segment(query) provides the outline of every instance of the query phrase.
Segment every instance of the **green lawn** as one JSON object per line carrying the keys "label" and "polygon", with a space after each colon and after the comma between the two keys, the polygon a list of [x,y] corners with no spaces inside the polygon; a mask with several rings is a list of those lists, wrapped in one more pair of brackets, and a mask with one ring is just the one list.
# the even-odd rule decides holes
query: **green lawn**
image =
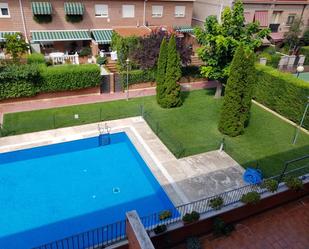
{"label": "green lawn", "polygon": [[[217,129],[217,123],[222,99],[214,99],[212,91],[201,90],[186,93],[184,105],[179,108],[166,110],[161,108],[156,104],[155,97],[149,97],[133,99],[128,102],[124,100],[97,104],[84,105],[28,112],[8,114],[4,115],[4,131],[13,134],[19,134],[27,132],[36,131],[93,122],[101,120],[109,120],[132,116],[136,116],[141,114],[141,106],[144,106],[144,111],[148,121],[171,151],[178,155],[180,148],[184,148],[182,156],[196,154],[211,150],[218,149],[223,136]],[[279,173],[284,161],[289,160],[309,153],[309,136],[301,132],[296,146],[291,144],[292,139],[295,132],[295,128],[273,115],[265,111],[259,107],[253,104],[250,123],[244,135],[234,138],[225,137],[226,145],[226,152],[242,165],[246,167],[251,165],[255,166],[257,161],[267,177]],[[77,120],[73,119],[76,112],[81,118]]]}

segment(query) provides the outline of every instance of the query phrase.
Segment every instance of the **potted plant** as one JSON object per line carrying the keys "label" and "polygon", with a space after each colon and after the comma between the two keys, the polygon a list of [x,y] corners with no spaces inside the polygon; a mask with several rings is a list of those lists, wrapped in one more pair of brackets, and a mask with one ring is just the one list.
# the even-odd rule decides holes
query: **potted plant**
{"label": "potted plant", "polygon": [[165,232],[167,230],[167,226],[163,224],[164,225],[158,225],[158,226],[153,229],[155,230],[153,230],[155,234],[159,234]]}
{"label": "potted plant", "polygon": [[159,219],[160,221],[165,220],[172,217],[172,215],[171,211],[167,210],[162,211],[159,215]]}
{"label": "potted plant", "polygon": [[82,59],[82,61],[85,61],[89,59],[87,58],[91,58],[92,52],[91,53],[91,48],[87,47],[83,48],[80,52],[79,55]]}
{"label": "potted plant", "polygon": [[198,212],[194,211],[190,212],[192,213],[186,213],[183,217],[182,219],[184,224],[186,225],[187,224],[192,223],[199,220],[200,216],[200,214]]}
{"label": "potted plant", "polygon": [[242,202],[246,204],[256,204],[260,201],[260,197],[261,198],[259,193],[255,191],[253,191],[242,195],[241,199],[241,203]]}
{"label": "potted plant", "polygon": [[268,179],[264,180],[262,184],[262,188],[266,188],[268,191],[273,193],[277,191],[279,184],[279,182],[277,180],[273,179]]}
{"label": "potted plant", "polygon": [[222,197],[216,197],[210,200],[209,201],[208,205],[215,210],[217,210],[221,209],[224,203],[224,201]]}
{"label": "potted plant", "polygon": [[303,188],[303,184],[302,180],[297,177],[289,176],[285,178],[284,181],[287,187],[292,190],[297,191],[301,190]]}

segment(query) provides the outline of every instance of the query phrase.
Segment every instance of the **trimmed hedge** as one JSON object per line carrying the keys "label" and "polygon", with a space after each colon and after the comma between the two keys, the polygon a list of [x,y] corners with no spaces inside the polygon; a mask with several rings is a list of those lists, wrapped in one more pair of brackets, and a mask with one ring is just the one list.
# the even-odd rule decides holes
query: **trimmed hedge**
{"label": "trimmed hedge", "polygon": [[101,81],[100,70],[97,65],[64,65],[51,67],[35,64],[21,65],[16,65],[12,64],[3,66],[0,67],[0,100],[4,99],[33,96],[38,93],[45,92],[51,92],[72,90],[93,87],[99,85]]}
{"label": "trimmed hedge", "polygon": [[[129,85],[140,83],[149,82],[155,82],[155,71],[153,70],[133,70],[129,71],[129,79],[128,81]],[[120,73],[120,79],[121,81],[123,86],[126,86],[127,82],[127,72],[124,71]]]}
{"label": "trimmed hedge", "polygon": [[[294,76],[288,73],[284,73],[272,68],[265,66],[260,65],[256,65],[257,73],[257,81],[254,93],[254,98],[259,102],[289,119],[297,123],[299,123],[305,108],[307,101],[307,96],[309,96],[309,86],[308,82],[298,79]],[[307,130],[309,127],[309,115],[307,115],[305,119],[304,126]]]}
{"label": "trimmed hedge", "polygon": [[42,85],[40,89],[41,92],[51,92],[72,90],[81,89],[85,88],[92,87],[99,85],[101,79],[99,66],[95,65],[60,65],[62,66],[45,67],[41,69]]}
{"label": "trimmed hedge", "polygon": [[40,74],[37,65],[20,65],[10,64],[6,65],[0,66],[0,99],[16,98],[21,97],[32,96],[36,94],[41,80]]}

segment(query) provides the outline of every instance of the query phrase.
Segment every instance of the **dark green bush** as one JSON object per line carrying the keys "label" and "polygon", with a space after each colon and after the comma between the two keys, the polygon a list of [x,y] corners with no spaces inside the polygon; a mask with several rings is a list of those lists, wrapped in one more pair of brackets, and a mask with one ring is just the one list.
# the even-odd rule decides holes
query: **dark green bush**
{"label": "dark green bush", "polygon": [[272,192],[276,192],[278,188],[279,184],[277,180],[273,179],[267,179],[263,181],[262,186],[262,187],[267,189],[268,191]]}
{"label": "dark green bush", "polygon": [[192,238],[188,238],[186,242],[186,248],[189,249],[200,249],[202,248],[200,243],[199,239],[195,237],[190,237]]}
{"label": "dark green bush", "polygon": [[82,49],[79,54],[81,57],[88,56],[90,56],[92,53],[91,48],[87,47],[86,47]]}
{"label": "dark green bush", "polygon": [[182,77],[187,77],[198,78],[202,78],[201,74],[200,73],[200,68],[197,66],[185,66],[187,67],[182,67],[181,69],[182,73]]}
{"label": "dark green bush", "polygon": [[[266,66],[258,65],[256,66],[257,72],[257,80],[255,84],[254,97],[257,101],[293,121],[299,123],[305,108],[307,101],[307,96],[309,96],[309,84],[303,80],[299,79],[288,73],[284,73]],[[304,127],[308,129],[309,127],[309,116],[308,114],[304,122]]]}
{"label": "dark green bush", "polygon": [[0,66],[0,99],[16,98],[20,97],[33,96],[38,92],[38,88],[41,81],[40,72],[39,74],[38,66],[34,64],[30,65],[21,65],[9,64]]}
{"label": "dark green bush", "polygon": [[221,209],[222,205],[223,207],[224,201],[222,197],[216,197],[210,200],[209,201],[209,206],[214,209],[217,210]]}
{"label": "dark green bush", "polygon": [[304,55],[305,57],[306,55],[305,62],[304,64],[306,65],[309,65],[309,46],[305,46],[300,49],[300,54]]}
{"label": "dark green bush", "polygon": [[231,224],[227,224],[220,218],[216,218],[214,219],[213,228],[213,232],[215,236],[222,236],[222,235],[226,236],[230,235],[230,233],[234,230],[234,226]]}
{"label": "dark green bush", "polygon": [[81,89],[85,88],[92,87],[99,85],[101,79],[99,66],[95,65],[60,65],[62,66],[45,67],[41,69],[42,83],[41,92],[50,92],[72,90]]}
{"label": "dark green bush", "polygon": [[242,202],[246,204],[256,204],[260,201],[260,197],[261,198],[259,193],[255,191],[253,191],[242,195],[241,199],[241,203]]}
{"label": "dark green bush", "polygon": [[305,45],[309,45],[309,28],[307,28],[303,35],[303,41]]}
{"label": "dark green bush", "polygon": [[167,226],[163,224],[164,225],[159,225],[155,227],[153,231],[154,231],[155,234],[159,234],[165,232],[167,230]]}
{"label": "dark green bush", "polygon": [[[151,70],[132,70],[130,71],[129,72],[129,85],[134,84],[148,82],[154,82],[155,80],[155,71]],[[126,71],[122,71],[120,74],[120,78],[123,85],[124,86],[126,86],[127,80],[127,73]]]}
{"label": "dark green bush", "polygon": [[39,53],[34,53],[27,55],[27,64],[45,64],[45,62],[46,62],[43,54]]}
{"label": "dark green bush", "polygon": [[107,57],[103,56],[105,57],[98,56],[96,60],[96,63],[100,65],[105,65],[107,62]]}
{"label": "dark green bush", "polygon": [[289,189],[291,189],[295,191],[298,191],[302,189],[303,188],[303,184],[302,180],[297,177],[289,176],[285,178],[284,181]]}
{"label": "dark green bush", "polygon": [[194,211],[190,212],[192,213],[186,213],[183,217],[182,219],[184,223],[191,223],[199,220],[200,216],[200,214],[198,212]]}

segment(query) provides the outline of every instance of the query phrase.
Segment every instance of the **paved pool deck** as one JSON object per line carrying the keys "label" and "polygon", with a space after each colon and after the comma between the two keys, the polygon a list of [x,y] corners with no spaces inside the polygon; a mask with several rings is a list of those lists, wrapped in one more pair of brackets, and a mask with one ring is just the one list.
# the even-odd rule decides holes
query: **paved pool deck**
{"label": "paved pool deck", "polygon": [[97,123],[58,129],[0,138],[0,153],[39,146],[63,142],[95,136],[99,134],[99,126],[103,127],[107,124],[111,129],[111,133],[125,131],[156,178],[162,186],[172,201],[176,206],[191,202],[221,193],[245,185],[242,179],[242,175],[244,170],[239,164],[223,151],[213,151],[183,158],[177,159],[167,148],[149,127],[142,117],[135,117],[101,123]]}

